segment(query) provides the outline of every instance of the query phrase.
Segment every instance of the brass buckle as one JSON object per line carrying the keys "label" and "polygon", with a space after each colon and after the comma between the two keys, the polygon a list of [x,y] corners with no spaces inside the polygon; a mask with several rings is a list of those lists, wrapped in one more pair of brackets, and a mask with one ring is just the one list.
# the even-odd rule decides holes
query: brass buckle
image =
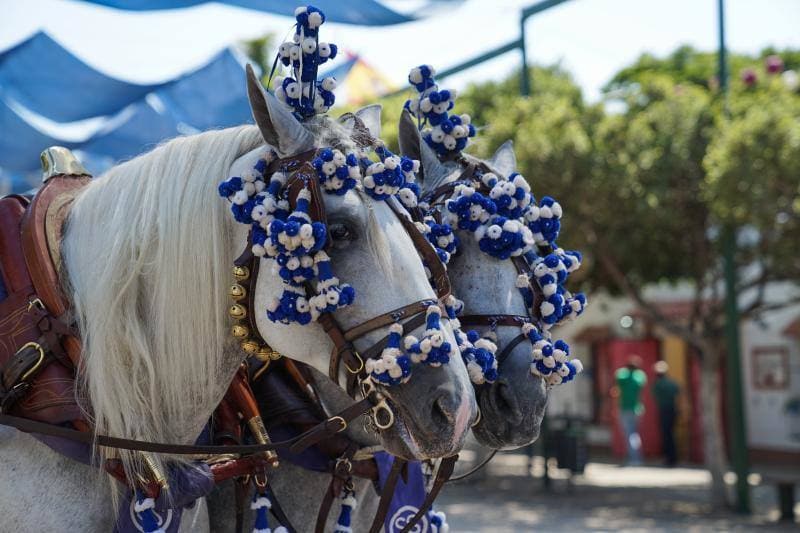
{"label": "brass buckle", "polygon": [[24,382],[40,368],[44,360],[45,356],[44,350],[40,344],[36,342],[28,342],[19,349],[15,354],[15,356],[24,350],[28,348],[32,348],[38,351],[39,355],[38,359],[35,364],[22,375],[19,380],[20,382]]}
{"label": "brass buckle", "polygon": [[345,366],[348,372],[352,374],[359,374],[365,367],[365,363],[360,355],[357,350],[352,350],[352,352],[359,361],[359,367],[355,370],[350,368],[350,367],[345,361]]}

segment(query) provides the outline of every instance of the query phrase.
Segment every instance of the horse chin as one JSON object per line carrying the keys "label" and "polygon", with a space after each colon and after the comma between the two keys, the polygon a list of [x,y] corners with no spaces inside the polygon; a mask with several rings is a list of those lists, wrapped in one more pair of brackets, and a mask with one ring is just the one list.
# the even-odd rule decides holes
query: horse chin
{"label": "horse chin", "polygon": [[543,400],[531,405],[525,405],[522,411],[522,416],[515,421],[492,399],[491,388],[483,387],[478,392],[478,401],[481,411],[481,420],[472,428],[473,434],[478,442],[487,447],[498,450],[513,450],[530,444],[536,441],[539,436],[541,424],[545,413],[546,405],[546,395]]}
{"label": "horse chin", "polygon": [[413,416],[395,402],[386,400],[394,414],[394,422],[391,427],[380,431],[381,444],[388,453],[410,461],[415,461],[445,457],[453,455],[459,451],[462,447],[468,431],[459,431],[457,427],[449,431],[442,431],[434,435],[424,431],[416,424]]}

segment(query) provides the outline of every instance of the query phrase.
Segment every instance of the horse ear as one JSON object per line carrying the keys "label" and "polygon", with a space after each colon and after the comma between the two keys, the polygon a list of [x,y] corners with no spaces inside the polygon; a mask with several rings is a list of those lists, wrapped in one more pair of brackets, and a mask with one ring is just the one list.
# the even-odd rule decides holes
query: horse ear
{"label": "horse ear", "polygon": [[516,158],[513,147],[513,140],[506,140],[497,150],[489,162],[491,167],[507,176],[514,172],[517,169]]}
{"label": "horse ear", "polygon": [[274,147],[281,157],[285,157],[303,152],[312,149],[315,145],[314,137],[294,116],[294,115],[271,94],[266,92],[249,63],[246,68],[248,96],[254,119],[259,128],[266,143]]}
{"label": "horse ear", "polygon": [[451,173],[440,161],[434,150],[420,137],[419,147],[420,153],[420,160],[426,184],[432,186]]}
{"label": "horse ear", "polygon": [[421,159],[420,148],[422,141],[420,133],[413,118],[408,110],[404,109],[401,115],[399,126],[399,146],[401,154],[417,160]]}
{"label": "horse ear", "polygon": [[372,104],[355,111],[355,115],[362,121],[369,131],[372,137],[376,139],[380,139],[381,129],[381,116],[382,106],[379,104]]}

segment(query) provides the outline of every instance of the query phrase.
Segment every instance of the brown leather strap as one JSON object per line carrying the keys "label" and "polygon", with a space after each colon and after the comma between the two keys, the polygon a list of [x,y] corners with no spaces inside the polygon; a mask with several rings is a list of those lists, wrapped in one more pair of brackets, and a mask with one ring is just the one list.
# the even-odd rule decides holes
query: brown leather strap
{"label": "brown leather strap", "polygon": [[436,288],[438,299],[443,300],[449,296],[451,292],[451,287],[446,268],[440,259],[433,246],[420,231],[414,222],[403,213],[391,202],[386,202],[390,207],[401,223],[411,239],[415,247],[426,265],[430,271],[433,282]]}
{"label": "brown leather strap", "polygon": [[407,533],[412,530],[419,521],[425,516],[432,506],[436,498],[444,485],[453,473],[455,465],[458,459],[458,454],[442,459],[435,480],[422,505],[412,519],[406,525],[400,533]]}
{"label": "brown leather strap", "polygon": [[411,303],[373,318],[350,329],[343,334],[346,341],[352,341],[380,328],[389,326],[402,320],[426,312],[431,305],[436,305],[437,301],[433,299],[425,299]]}
{"label": "brown leather strap", "polygon": [[335,497],[340,495],[342,488],[351,476],[352,470],[352,460],[358,448],[357,443],[351,442],[347,449],[336,461],[333,467],[331,479],[327,490],[319,509],[315,529],[315,533],[324,533],[324,529]]}
{"label": "brown leather strap", "polygon": [[290,452],[296,454],[300,453],[309,447],[324,439],[341,432],[346,429],[349,423],[356,418],[367,412],[376,404],[375,393],[361,400],[350,405],[341,411],[299,436],[289,447]]}
{"label": "brown leather strap", "polygon": [[263,444],[221,446],[217,445],[184,445],[153,442],[100,435],[93,436],[92,433],[79,431],[62,426],[44,423],[28,419],[0,413],[0,425],[14,427],[24,432],[33,433],[57,437],[80,443],[134,451],[178,455],[203,455],[232,454],[249,455],[256,454],[266,451],[289,447],[305,436],[305,433],[295,438]]}
{"label": "brown leather strap", "polygon": [[234,496],[235,522],[234,533],[243,533],[244,529],[244,519],[248,498],[248,494],[249,484],[245,478],[234,480]]}
{"label": "brown leather strap", "polygon": [[530,318],[524,315],[492,314],[481,315],[481,313],[459,317],[459,321],[462,326],[484,326],[492,328],[499,326],[521,327],[526,323],[530,322]]}
{"label": "brown leather strap", "polygon": [[378,533],[383,527],[386,515],[387,515],[400,475],[407,462],[399,457],[395,457],[382,492],[380,498],[379,504],[371,526],[369,532],[372,533]]}

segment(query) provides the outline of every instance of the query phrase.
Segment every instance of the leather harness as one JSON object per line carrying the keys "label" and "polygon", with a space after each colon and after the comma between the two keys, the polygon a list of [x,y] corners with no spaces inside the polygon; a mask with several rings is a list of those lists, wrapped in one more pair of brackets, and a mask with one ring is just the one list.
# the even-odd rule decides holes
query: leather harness
{"label": "leather harness", "polygon": [[[262,472],[278,460],[272,451],[285,447],[296,453],[344,431],[350,421],[372,409],[377,421],[377,409],[389,410],[382,395],[373,387],[361,387],[364,398],[291,439],[272,443],[264,437],[255,444],[242,444],[241,419],[260,424],[259,411],[244,368],[237,373],[215,415],[215,423],[224,429],[217,436],[222,445],[181,445],[152,442],[93,434],[75,399],[75,370],[80,363],[80,338],[69,322],[69,301],[62,293],[59,279],[61,238],[70,203],[91,178],[84,170],[80,174],[61,173],[50,176],[32,200],[14,195],[0,199],[0,271],[7,296],[0,303],[0,402],[0,423],[24,431],[57,437],[89,445],[149,453],[210,456],[238,454],[240,458],[210,465],[215,482]],[[347,392],[353,397],[368,377],[363,361],[379,356],[388,339],[388,335],[360,354],[352,343],[369,333],[402,320],[405,333],[425,323],[425,310],[437,300],[426,299],[392,310],[344,331],[330,314],[323,314],[319,321],[334,343],[328,375],[337,382],[342,360],[347,368]],[[273,163],[289,175],[289,198],[292,205],[303,186],[312,190],[311,217],[327,223],[320,189],[311,163],[315,150]],[[389,203],[430,271],[440,301],[450,294],[449,278],[435,251],[410,219]],[[350,442],[334,464],[331,484],[319,512],[317,530],[322,531],[334,498],[351,474],[356,445]],[[396,458],[392,474],[385,487],[371,531],[379,531],[405,461]],[[249,274],[243,282],[251,309],[254,292],[248,283],[257,276],[260,259],[251,255],[249,238],[246,251],[235,261],[238,268],[249,266]],[[108,460],[104,468],[123,483],[129,484],[120,461]],[[262,487],[270,493],[275,515],[292,530],[288,519],[266,484]],[[144,488],[154,496],[164,483],[156,474]],[[427,506],[419,511],[424,515],[446,478],[436,478]],[[451,472],[457,456],[445,459],[439,472]],[[248,314],[252,333],[266,346],[258,333],[252,312]],[[357,118],[356,129],[367,131]],[[251,426],[255,438],[259,436],[258,427]],[[237,528],[240,524],[241,513],[237,512]]]}

